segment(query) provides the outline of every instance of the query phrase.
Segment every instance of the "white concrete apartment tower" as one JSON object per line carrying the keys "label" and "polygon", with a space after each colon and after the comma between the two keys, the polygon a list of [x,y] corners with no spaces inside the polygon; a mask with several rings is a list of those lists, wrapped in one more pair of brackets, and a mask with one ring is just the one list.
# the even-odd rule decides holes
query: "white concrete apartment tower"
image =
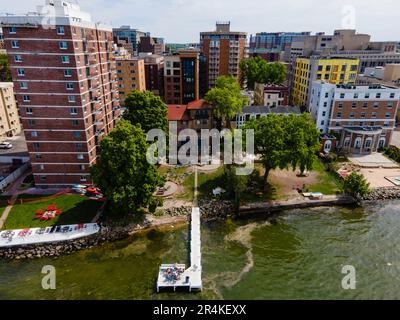
{"label": "white concrete apartment tower", "polygon": [[120,116],[116,67],[113,51],[112,27],[99,23],[94,23],[88,13],[81,11],[79,5],[59,0],[46,0],[45,6],[37,6],[37,12],[19,16],[8,15],[0,18],[5,40],[5,45],[9,59],[13,81],[32,165],[36,186],[65,186],[75,184],[91,184],[89,168],[95,162],[99,152],[98,147],[102,137],[112,130]]}

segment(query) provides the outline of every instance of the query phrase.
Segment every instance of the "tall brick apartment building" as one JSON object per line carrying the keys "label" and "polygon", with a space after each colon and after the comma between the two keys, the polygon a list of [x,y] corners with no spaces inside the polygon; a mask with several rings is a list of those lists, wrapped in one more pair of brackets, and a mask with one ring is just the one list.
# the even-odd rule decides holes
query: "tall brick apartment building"
{"label": "tall brick apartment building", "polygon": [[247,33],[230,31],[230,22],[220,22],[216,24],[216,30],[211,32],[200,32],[200,43],[202,51],[206,59],[206,66],[208,87],[210,88],[214,87],[216,79],[220,76],[225,75],[230,75],[236,77],[240,82],[241,78],[241,74],[239,66],[240,61],[245,57],[246,53]]}
{"label": "tall brick apartment building", "polygon": [[111,131],[120,115],[116,66],[112,52],[113,38],[111,27],[92,22],[90,14],[81,11],[78,5],[59,0],[46,0],[45,6],[38,6],[38,12],[21,16],[9,16],[1,17],[1,24],[3,31],[22,122],[33,169],[36,185],[44,187],[91,183],[89,168],[96,160],[99,151],[98,147],[102,137]]}

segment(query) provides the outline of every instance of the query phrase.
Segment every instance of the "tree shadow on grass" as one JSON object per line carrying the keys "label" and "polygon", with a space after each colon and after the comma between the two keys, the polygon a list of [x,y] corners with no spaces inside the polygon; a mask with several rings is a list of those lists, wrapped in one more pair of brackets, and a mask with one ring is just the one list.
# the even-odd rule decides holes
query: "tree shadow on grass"
{"label": "tree shadow on grass", "polygon": [[104,203],[100,201],[90,200],[86,200],[81,202],[80,202],[72,208],[62,212],[57,221],[54,225],[62,225],[77,224],[90,223],[96,215],[100,208]]}

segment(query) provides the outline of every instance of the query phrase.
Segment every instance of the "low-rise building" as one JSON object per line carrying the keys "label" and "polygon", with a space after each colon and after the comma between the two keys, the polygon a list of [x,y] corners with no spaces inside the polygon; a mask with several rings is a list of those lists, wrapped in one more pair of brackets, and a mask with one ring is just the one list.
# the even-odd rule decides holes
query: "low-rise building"
{"label": "low-rise building", "polygon": [[378,84],[374,85],[336,85],[320,81],[314,81],[312,87],[312,92],[310,106],[310,112],[315,121],[318,128],[322,133],[336,133],[340,138],[338,141],[338,148],[344,152],[353,153],[365,153],[374,152],[383,147],[388,146],[395,126],[396,117],[400,96],[400,89],[395,87]]}
{"label": "low-rise building", "polygon": [[283,84],[281,85],[264,84],[256,83],[254,90],[254,103],[257,105],[261,105],[274,107],[279,106],[284,106],[288,105],[289,101],[289,90],[288,86]]}
{"label": "low-rise building", "polygon": [[132,90],[146,91],[145,74],[144,63],[144,59],[138,58],[126,58],[116,57],[117,71],[118,82],[119,90],[119,95],[121,106],[124,106],[124,102],[127,96]]}
{"label": "low-rise building", "polygon": [[16,101],[14,96],[13,83],[11,82],[1,82],[0,85],[0,140],[1,142],[5,140],[9,137],[12,137],[19,134],[21,131],[21,125],[18,112]]}
{"label": "low-rise building", "polygon": [[245,123],[251,119],[256,118],[256,119],[262,117],[266,116],[270,114],[293,114],[300,115],[301,111],[300,107],[294,106],[279,106],[275,107],[265,106],[248,106],[243,108],[242,113],[236,115],[235,122],[235,128],[241,128]]}

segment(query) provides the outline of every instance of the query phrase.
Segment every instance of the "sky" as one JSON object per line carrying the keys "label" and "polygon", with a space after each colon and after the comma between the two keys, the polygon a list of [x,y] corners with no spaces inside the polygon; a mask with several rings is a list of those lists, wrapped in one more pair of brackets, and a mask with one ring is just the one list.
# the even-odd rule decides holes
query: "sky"
{"label": "sky", "polygon": [[[180,43],[199,42],[199,32],[204,31],[214,31],[216,21],[230,21],[232,31],[242,31],[252,34],[259,32],[298,31],[324,32],[332,34],[334,29],[343,29],[348,28],[357,29],[357,32],[370,34],[373,41],[400,41],[400,21],[398,17],[400,10],[400,1],[396,0],[70,0],[70,2],[78,2],[83,10],[92,14],[92,20],[106,22],[116,27],[123,25],[129,25],[142,31],[149,32],[156,37],[164,37],[167,43]],[[35,10],[36,5],[44,4],[44,0],[0,0],[0,14],[7,13],[24,13]]]}

